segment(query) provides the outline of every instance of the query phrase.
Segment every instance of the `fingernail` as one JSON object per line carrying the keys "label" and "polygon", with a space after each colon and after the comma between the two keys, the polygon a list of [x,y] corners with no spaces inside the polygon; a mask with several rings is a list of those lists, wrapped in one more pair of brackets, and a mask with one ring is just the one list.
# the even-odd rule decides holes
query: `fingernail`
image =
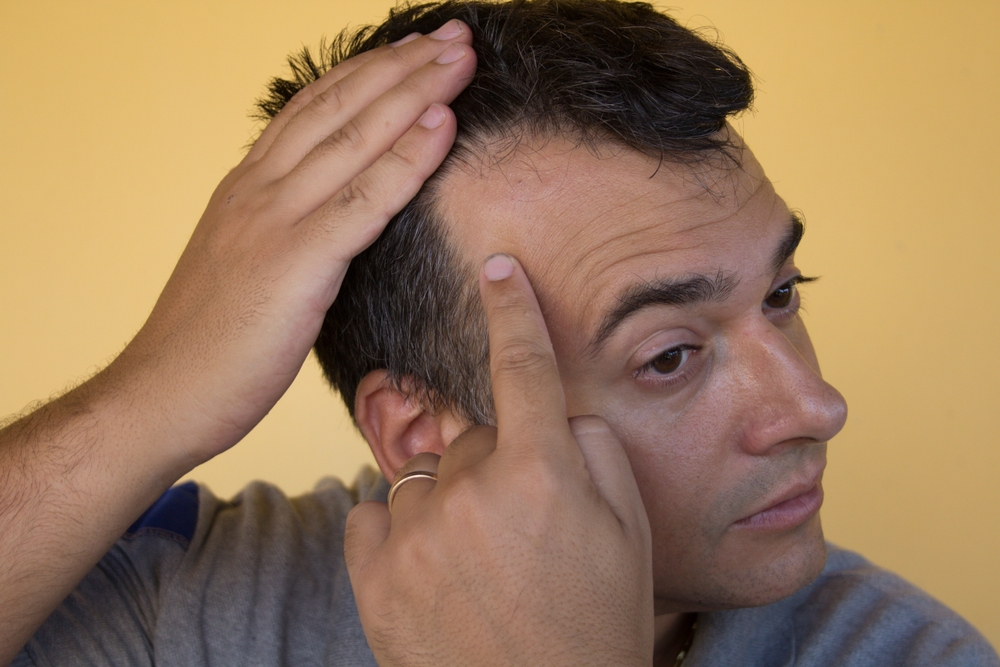
{"label": "fingernail", "polygon": [[437,63],[442,64],[447,64],[455,62],[465,56],[465,50],[457,44],[451,44],[436,60]]}
{"label": "fingernail", "polygon": [[489,257],[486,261],[483,268],[484,274],[489,281],[499,281],[510,277],[514,271],[514,265],[512,259],[509,255],[502,253],[497,253]]}
{"label": "fingernail", "polygon": [[388,45],[389,47],[394,48],[415,40],[421,36],[419,32],[413,32],[405,37],[389,44]]}
{"label": "fingernail", "polygon": [[446,115],[442,107],[437,104],[432,104],[422,115],[417,122],[421,126],[427,129],[434,129],[442,125],[445,119]]}
{"label": "fingernail", "polygon": [[449,40],[456,37],[464,32],[462,24],[457,19],[452,19],[444,24],[436,30],[428,35],[432,38],[441,41]]}

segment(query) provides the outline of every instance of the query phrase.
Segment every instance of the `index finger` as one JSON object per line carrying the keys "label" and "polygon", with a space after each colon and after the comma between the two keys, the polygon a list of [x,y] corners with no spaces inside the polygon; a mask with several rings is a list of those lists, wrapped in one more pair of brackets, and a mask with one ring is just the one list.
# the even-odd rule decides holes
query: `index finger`
{"label": "index finger", "polygon": [[505,254],[495,254],[487,259],[480,273],[480,291],[487,320],[489,336],[491,379],[498,431],[497,449],[526,448],[552,451],[561,447],[570,448],[574,442],[569,428],[564,394],[551,341],[535,293],[522,268],[514,258]]}

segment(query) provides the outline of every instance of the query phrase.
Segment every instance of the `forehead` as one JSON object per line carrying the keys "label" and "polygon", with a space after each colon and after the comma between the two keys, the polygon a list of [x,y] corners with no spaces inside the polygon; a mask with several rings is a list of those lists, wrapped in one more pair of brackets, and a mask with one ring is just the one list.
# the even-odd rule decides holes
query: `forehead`
{"label": "forehead", "polygon": [[774,251],[775,237],[785,230],[790,215],[749,150],[743,149],[739,167],[717,160],[690,166],[670,165],[628,149],[605,149],[598,154],[568,141],[552,140],[525,146],[499,164],[474,168],[464,166],[455,170],[440,183],[437,205],[460,256],[476,267],[491,253],[506,252],[519,258],[532,281],[548,321],[556,319],[589,336],[621,290],[638,281],[700,273],[734,272],[751,262],[764,272]]}

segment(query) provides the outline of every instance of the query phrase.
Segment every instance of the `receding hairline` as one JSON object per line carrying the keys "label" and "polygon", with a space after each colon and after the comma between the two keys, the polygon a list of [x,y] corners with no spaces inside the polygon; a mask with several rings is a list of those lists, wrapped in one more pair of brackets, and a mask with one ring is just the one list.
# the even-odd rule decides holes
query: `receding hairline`
{"label": "receding hairline", "polygon": [[[627,153],[645,156],[651,163],[649,178],[653,177],[663,168],[686,170],[702,190],[714,196],[713,186],[718,180],[718,171],[743,170],[744,156],[749,150],[739,133],[727,123],[726,127],[716,134],[724,135],[725,143],[722,148],[701,151],[702,155],[683,158],[672,154],[661,156],[658,162],[651,149],[639,150],[612,137],[603,137],[599,140],[570,130],[566,133],[542,132],[531,132],[526,129],[507,131],[488,136],[468,136],[462,137],[414,199],[427,216],[427,223],[437,228],[439,241],[447,246],[458,263],[453,268],[463,274],[467,285],[478,285],[478,268],[468,257],[464,244],[458,242],[452,229],[460,222],[444,211],[441,204],[446,182],[459,173],[474,179],[487,177],[487,171],[502,172],[505,165],[514,161],[521,155],[527,157],[526,163],[533,165],[530,158],[556,142],[566,142],[559,150],[567,152],[584,149],[597,159],[612,159]],[[703,174],[714,173],[714,177],[703,178]],[[488,148],[500,146],[500,150],[495,151]]]}
{"label": "receding hairline", "polygon": [[529,119],[522,123],[497,129],[489,133],[460,129],[454,145],[437,170],[426,181],[431,188],[458,168],[471,175],[482,174],[484,169],[499,168],[522,155],[537,153],[555,142],[566,142],[568,151],[584,148],[598,159],[612,158],[625,152],[632,151],[652,159],[657,164],[650,177],[662,166],[669,165],[684,168],[735,169],[742,168],[742,156],[748,149],[742,137],[728,122],[720,129],[706,136],[715,136],[721,144],[715,148],[685,151],[667,151],[655,146],[632,145],[611,134],[603,133],[593,128],[578,127],[571,122],[536,124]]}
{"label": "receding hairline", "polygon": [[[736,54],[647,3],[580,0],[530,0],[501,3],[460,0],[398,7],[380,24],[342,31],[315,59],[307,48],[289,58],[291,77],[273,79],[258,106],[261,118],[271,118],[300,89],[342,60],[416,32],[428,33],[449,18],[462,18],[471,26],[480,60],[472,83],[450,104],[458,119],[457,147],[412,202],[396,215],[373,245],[353,260],[338,297],[328,314],[315,348],[328,381],[343,394],[350,411],[355,386],[371,368],[389,368],[424,380],[450,404],[457,378],[479,377],[482,329],[468,324],[479,305],[476,267],[466,267],[476,257],[462,252],[439,203],[440,184],[462,163],[480,170],[483,156],[497,166],[521,147],[525,135],[546,133],[604,147],[619,143],[654,158],[650,173],[667,163],[699,162],[723,148],[715,135],[731,118],[753,106],[753,75]],[[437,252],[422,253],[428,242],[442,250],[453,249],[451,265],[458,270],[450,283]],[[441,305],[428,306],[437,288],[447,290]],[[436,319],[442,316],[461,319],[462,326]]]}

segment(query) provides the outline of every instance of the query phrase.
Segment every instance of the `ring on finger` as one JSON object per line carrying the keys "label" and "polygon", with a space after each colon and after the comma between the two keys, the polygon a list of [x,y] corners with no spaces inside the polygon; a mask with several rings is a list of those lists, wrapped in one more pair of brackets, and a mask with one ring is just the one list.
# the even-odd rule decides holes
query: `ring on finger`
{"label": "ring on finger", "polygon": [[422,470],[415,470],[401,475],[396,478],[389,489],[387,500],[388,508],[391,514],[395,496],[398,491],[406,482],[418,479],[428,479],[436,482],[438,478],[436,473]]}

